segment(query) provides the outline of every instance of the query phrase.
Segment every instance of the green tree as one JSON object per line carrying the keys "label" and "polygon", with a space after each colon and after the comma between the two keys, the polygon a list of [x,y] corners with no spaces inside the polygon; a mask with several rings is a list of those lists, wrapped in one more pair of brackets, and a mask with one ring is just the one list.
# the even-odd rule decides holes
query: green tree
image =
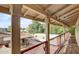
{"label": "green tree", "polygon": [[75,35],[75,26],[71,26],[68,31],[73,35]]}
{"label": "green tree", "polygon": [[55,25],[50,25],[50,33],[53,34],[61,34],[65,31],[63,31],[63,27]]}
{"label": "green tree", "polygon": [[34,33],[32,34],[37,33],[44,33],[44,29],[42,24],[36,21],[33,21],[32,24],[31,24],[27,27],[27,31],[30,33]]}

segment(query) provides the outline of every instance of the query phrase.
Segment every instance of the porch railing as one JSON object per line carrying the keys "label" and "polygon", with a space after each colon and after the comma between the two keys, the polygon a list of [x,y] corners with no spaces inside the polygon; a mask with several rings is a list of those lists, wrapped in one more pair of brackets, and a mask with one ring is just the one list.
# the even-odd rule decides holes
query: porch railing
{"label": "porch railing", "polygon": [[[51,47],[50,47],[50,53],[55,53],[56,54],[56,53],[59,53],[62,48],[64,47],[65,45],[68,44],[68,41],[69,41],[71,34],[69,32],[67,32],[50,39],[50,45]],[[40,52],[41,53],[42,52],[42,53],[45,53],[45,44],[47,41],[42,42],[29,48],[26,48],[21,50],[21,54],[23,54],[23,53],[32,53],[34,50],[36,54],[36,50],[35,50],[37,47],[40,47],[37,50],[39,50],[38,52]],[[51,43],[55,42],[55,45]],[[40,49],[42,49],[40,50]],[[54,41],[53,40],[54,40]],[[54,49],[53,48],[54,48]],[[53,49],[53,50],[52,49]],[[42,50],[42,51],[41,50]]]}
{"label": "porch railing", "polygon": [[[68,42],[70,38],[71,34],[69,32],[65,32],[65,33],[59,35],[55,37],[50,39],[50,52],[51,54],[54,53],[56,54],[59,53],[62,48],[67,44],[68,44]],[[33,53],[36,54],[34,53],[40,54],[38,53],[43,53],[44,54],[46,50],[45,48],[47,47],[45,45],[47,41],[46,41],[39,43],[31,47],[27,48],[21,49],[21,54],[27,53],[25,54],[31,53],[29,54]],[[6,34],[6,33],[0,33],[2,34]],[[7,34],[7,35],[11,35],[9,34]]]}
{"label": "porch railing", "polygon": [[[70,38],[71,34],[69,32],[65,32],[65,33],[59,35],[55,37],[50,39],[50,54],[54,53],[55,54],[59,53],[62,48],[67,44],[68,44],[68,42]],[[28,54],[28,53],[30,54],[33,53],[31,54],[35,53],[33,54],[37,53],[37,54],[41,53],[45,54],[45,50],[46,52],[45,48],[46,46],[45,45],[47,41],[43,41],[45,42],[42,42],[29,48],[27,48],[21,49],[21,54],[25,54],[24,53]]]}

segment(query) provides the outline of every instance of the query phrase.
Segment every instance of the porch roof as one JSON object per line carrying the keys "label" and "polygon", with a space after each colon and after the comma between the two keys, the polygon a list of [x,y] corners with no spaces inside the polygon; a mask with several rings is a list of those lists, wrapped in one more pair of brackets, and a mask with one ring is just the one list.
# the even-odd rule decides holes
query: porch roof
{"label": "porch roof", "polygon": [[[21,13],[23,14],[21,16],[25,18],[32,19],[33,20],[40,21],[44,22],[46,17],[50,17],[50,23],[53,24],[58,25],[62,25],[71,26],[75,24],[78,16],[79,14],[79,4],[23,4]],[[8,4],[7,5],[5,4],[0,4],[0,12],[7,13],[7,14],[11,14],[12,10],[12,5]]]}

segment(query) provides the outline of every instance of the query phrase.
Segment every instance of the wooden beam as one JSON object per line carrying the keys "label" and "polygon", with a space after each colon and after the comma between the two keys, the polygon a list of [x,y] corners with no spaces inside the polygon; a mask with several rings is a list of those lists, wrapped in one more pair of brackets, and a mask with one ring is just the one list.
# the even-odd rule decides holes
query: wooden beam
{"label": "wooden beam", "polygon": [[36,18],[40,16],[41,15],[37,14],[34,19],[38,19]]}
{"label": "wooden beam", "polygon": [[52,5],[53,4],[49,4],[47,7],[47,9],[46,7],[44,11],[48,10]]}
{"label": "wooden beam", "polygon": [[[36,12],[36,10],[37,10],[37,13],[39,13],[45,16],[46,16],[46,13],[43,11],[40,13],[40,10],[35,8],[34,9],[29,8],[29,6],[27,7],[26,6],[23,6],[24,8],[31,9],[31,10]],[[9,10],[9,8],[1,7],[0,12],[7,13],[7,14],[11,14],[11,11]],[[59,22],[58,20],[55,21]],[[54,18],[53,20],[55,20]],[[39,12],[38,11],[39,10]],[[42,13],[43,13],[43,14]],[[61,22],[60,22],[61,23]]]}
{"label": "wooden beam", "polygon": [[9,9],[11,16],[13,12],[12,9],[13,11],[12,7],[13,8],[11,4],[10,3],[9,8]]}
{"label": "wooden beam", "polygon": [[62,17],[67,14],[73,12],[74,10],[78,10],[79,8],[79,6],[78,6],[74,7],[74,8],[70,10],[65,13],[64,13],[61,15],[59,16]]}
{"label": "wooden beam", "polygon": [[64,25],[63,28],[64,26],[64,33],[67,32],[68,28],[68,27]]}
{"label": "wooden beam", "polygon": [[69,25],[62,21],[60,20],[62,19],[54,19],[58,22],[61,23],[62,26],[65,25],[69,27]]}
{"label": "wooden beam", "polygon": [[[12,14],[12,5],[10,5],[10,9],[8,8],[7,8],[0,6],[0,12],[8,14]],[[37,21],[39,21],[44,22],[44,18],[42,21],[42,19],[38,19],[35,17],[36,18],[33,17],[28,15],[24,16],[23,17],[24,13],[21,17],[22,17],[30,19]],[[57,24],[52,23],[54,22],[49,22],[52,24],[57,25]],[[60,25],[59,24],[59,26],[60,26]]]}
{"label": "wooden beam", "polygon": [[24,7],[22,8],[25,8],[37,13],[42,15],[46,16],[46,13],[43,11],[37,8],[32,5],[27,4],[22,6]]}
{"label": "wooden beam", "polygon": [[63,19],[66,20],[74,16],[79,14],[79,12],[75,12],[77,13],[74,13],[69,16]]}
{"label": "wooden beam", "polygon": [[68,12],[69,12],[74,9],[79,7],[78,6],[77,4],[69,4],[71,5],[63,9],[57,13],[55,14],[59,14],[60,17]]}
{"label": "wooden beam", "polygon": [[[42,15],[46,17],[49,15],[45,12],[37,8],[36,8],[32,5],[23,5],[23,8],[25,8],[37,13]],[[55,19],[56,18],[50,17],[54,19],[52,20],[57,20],[55,21],[62,23],[64,25],[65,25],[69,26],[63,22],[60,21]]]}
{"label": "wooden beam", "polygon": [[43,9],[39,4],[35,4],[34,7],[38,8],[39,10],[43,10]]}
{"label": "wooden beam", "polygon": [[50,25],[49,21],[50,23],[50,18],[46,18],[48,19],[45,19],[46,25],[46,52],[45,50],[46,54],[50,54]]}
{"label": "wooden beam", "polygon": [[66,22],[71,25],[73,25],[71,24],[75,25],[77,18],[79,14],[79,13],[71,17],[64,20]]}
{"label": "wooden beam", "polygon": [[[2,8],[5,10],[3,11],[1,8],[0,11],[4,13],[11,14],[12,11],[9,10],[9,8],[1,7]],[[34,20],[34,18],[33,17],[24,16],[22,15],[22,17],[25,17],[26,18],[26,17],[30,19],[32,18]],[[62,24],[59,20],[56,20],[57,22],[60,22]],[[11,7],[11,10],[12,10],[12,7]],[[54,25],[56,25],[55,23]],[[38,20],[41,21],[41,20]],[[45,16],[44,14],[43,14]],[[51,23],[52,24],[52,22]],[[26,7],[25,7],[26,8]],[[35,11],[35,10],[34,10]],[[44,13],[44,12],[43,12]],[[46,14],[46,13],[45,13]],[[36,20],[36,19],[35,20]],[[53,19],[54,20],[54,19]]]}
{"label": "wooden beam", "polygon": [[27,10],[24,14],[25,17],[28,13],[30,11],[28,10]]}
{"label": "wooden beam", "polygon": [[52,16],[56,14],[66,8],[70,6],[68,5],[65,6],[61,9],[60,9],[52,14],[50,15]]}
{"label": "wooden beam", "polygon": [[6,13],[10,14],[9,9],[9,8],[4,7],[0,6],[0,12],[5,13]]}
{"label": "wooden beam", "polygon": [[61,34],[57,39],[57,44],[60,49],[61,46]]}
{"label": "wooden beam", "polygon": [[39,9],[43,11],[46,11],[48,9],[53,5],[51,4],[47,4],[49,5],[45,8],[41,6],[38,4],[34,5]]}
{"label": "wooden beam", "polygon": [[[45,22],[45,20],[43,19],[36,18],[36,19],[32,16],[27,15],[25,16],[22,15],[22,17],[27,18],[31,20],[43,22]],[[50,24],[62,26],[61,24],[57,24],[53,22],[50,22]]]}
{"label": "wooden beam", "polygon": [[12,12],[13,10],[12,15],[12,54],[20,54],[20,22],[21,10],[22,5],[12,5],[12,10],[13,8]]}
{"label": "wooden beam", "polygon": [[32,16],[28,15],[24,16],[22,15],[23,18],[28,18],[28,19],[37,21],[44,22],[44,19],[40,19],[38,18],[36,19]]}
{"label": "wooden beam", "polygon": [[60,17],[61,19],[65,19],[69,18],[74,15],[79,13],[79,8],[75,9],[68,13]]}

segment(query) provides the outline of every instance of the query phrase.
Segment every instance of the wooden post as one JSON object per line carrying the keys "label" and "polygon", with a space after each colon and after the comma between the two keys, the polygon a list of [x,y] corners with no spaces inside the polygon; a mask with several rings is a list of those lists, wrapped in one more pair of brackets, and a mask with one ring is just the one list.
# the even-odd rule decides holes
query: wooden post
{"label": "wooden post", "polygon": [[68,31],[68,27],[64,25],[63,24],[64,29],[64,33]]}
{"label": "wooden post", "polygon": [[75,25],[76,28],[75,29],[75,36],[78,47],[79,47],[79,14]]}
{"label": "wooden post", "polygon": [[64,32],[64,42],[66,40],[65,37],[66,32],[65,34]]}
{"label": "wooden post", "polygon": [[22,5],[12,5],[12,54],[20,54],[20,22],[21,10]]}
{"label": "wooden post", "polygon": [[[67,26],[64,25],[64,33],[67,32],[68,29]],[[65,37],[65,33],[64,36],[64,42],[66,40]]]}
{"label": "wooden post", "polygon": [[50,25],[49,21],[50,23],[50,18],[49,17],[45,19],[46,25],[46,42],[47,40],[46,45],[46,52],[45,50],[46,54],[50,54],[50,38],[49,40],[50,32]]}
{"label": "wooden post", "polygon": [[59,47],[61,47],[61,37],[60,35],[57,39],[58,48]]}

